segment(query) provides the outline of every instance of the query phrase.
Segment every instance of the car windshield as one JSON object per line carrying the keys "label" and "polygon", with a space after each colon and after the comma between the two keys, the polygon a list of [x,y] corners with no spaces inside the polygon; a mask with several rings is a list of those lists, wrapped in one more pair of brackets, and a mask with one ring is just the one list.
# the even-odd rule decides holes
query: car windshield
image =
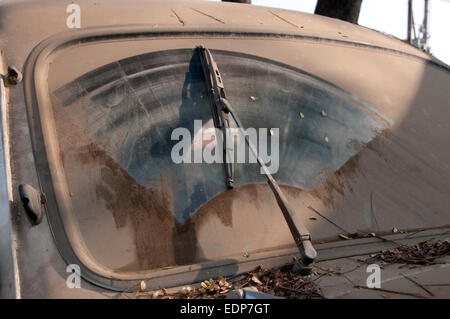
{"label": "car windshield", "polygon": [[[61,83],[60,77],[68,76],[58,71],[58,62],[49,68],[49,88],[61,165],[68,195],[64,198],[66,211],[53,209],[49,214],[60,214],[65,221],[71,215],[68,227],[76,227],[76,236],[68,240],[74,245],[74,238],[83,242],[86,252],[100,265],[117,273],[151,271],[210,261],[230,261],[249,253],[271,251],[284,247],[293,247],[292,238],[276,203],[257,164],[247,162],[234,164],[235,188],[227,191],[222,163],[195,162],[196,149],[202,151],[209,142],[201,138],[205,133],[214,129],[214,124],[200,60],[196,48],[183,48],[139,54],[96,66]],[[265,58],[238,52],[211,49],[222,74],[229,101],[246,128],[254,128],[258,138],[262,133],[279,142],[277,170],[272,174],[283,187],[293,205],[302,204],[304,195],[315,189],[331,174],[335,172],[386,126],[386,120],[375,109],[332,84],[291,66]],[[173,150],[179,141],[173,138],[174,130],[182,128],[190,132],[188,144],[193,153],[189,161],[179,162],[173,161]],[[336,230],[321,233],[325,238]],[[268,148],[267,155],[274,151]]]}

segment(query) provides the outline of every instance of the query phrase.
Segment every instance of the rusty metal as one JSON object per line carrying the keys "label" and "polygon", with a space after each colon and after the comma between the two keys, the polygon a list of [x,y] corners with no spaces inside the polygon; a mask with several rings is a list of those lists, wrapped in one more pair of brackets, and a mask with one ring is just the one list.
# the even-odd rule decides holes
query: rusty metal
{"label": "rusty metal", "polygon": [[21,72],[14,66],[10,66],[9,65],[7,74],[4,77],[5,86],[14,86],[18,84],[22,81],[23,76]]}

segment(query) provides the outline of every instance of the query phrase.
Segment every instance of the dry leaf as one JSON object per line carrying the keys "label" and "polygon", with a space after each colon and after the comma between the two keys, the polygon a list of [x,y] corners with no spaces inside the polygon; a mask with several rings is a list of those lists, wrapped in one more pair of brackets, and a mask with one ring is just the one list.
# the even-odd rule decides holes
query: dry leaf
{"label": "dry leaf", "polygon": [[351,238],[343,234],[339,234],[339,236],[341,239],[350,240]]}
{"label": "dry leaf", "polygon": [[159,291],[157,291],[153,293],[152,298],[157,298],[161,296],[161,292]]}
{"label": "dry leaf", "polygon": [[254,274],[251,279],[254,283],[261,285],[262,285],[262,283],[258,278],[258,276],[257,278]]}

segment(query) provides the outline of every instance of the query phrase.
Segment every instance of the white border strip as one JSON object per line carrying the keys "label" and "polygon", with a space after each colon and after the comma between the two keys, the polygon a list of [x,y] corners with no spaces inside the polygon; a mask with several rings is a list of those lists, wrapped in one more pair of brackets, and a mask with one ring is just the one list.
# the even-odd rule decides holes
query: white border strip
{"label": "white border strip", "polygon": [[[13,200],[12,189],[11,169],[10,162],[10,150],[9,127],[9,121],[8,119],[9,115],[8,108],[9,104],[7,99],[8,95],[2,78],[0,82],[0,96],[1,134],[2,140],[1,142],[3,150],[3,154],[0,154],[0,160],[5,164],[5,172],[7,193],[8,201],[9,201],[8,210],[10,214],[10,227],[9,231],[11,236],[11,253],[14,282],[14,294],[16,299],[21,299],[21,286],[17,254],[17,235],[12,222],[11,208],[11,204]],[[0,70],[1,74],[7,74],[7,69],[4,64],[3,57],[0,56]]]}

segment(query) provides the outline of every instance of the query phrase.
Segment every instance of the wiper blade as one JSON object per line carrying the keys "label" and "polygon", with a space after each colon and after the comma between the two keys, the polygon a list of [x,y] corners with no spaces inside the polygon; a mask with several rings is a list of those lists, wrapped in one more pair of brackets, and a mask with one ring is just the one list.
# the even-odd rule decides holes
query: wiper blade
{"label": "wiper blade", "polygon": [[[198,50],[204,73],[207,86],[211,99],[215,121],[218,120],[222,125],[225,117],[227,125],[222,132],[229,128],[229,114],[233,118],[240,132],[244,138],[250,150],[256,158],[258,163],[266,175],[267,181],[277,201],[279,207],[282,212],[301,255],[301,260],[296,260],[293,271],[305,274],[310,274],[312,269],[312,264],[317,256],[317,252],[312,245],[310,232],[301,221],[288,201],[278,184],[261,158],[257,150],[248,137],[243,126],[226,97],[225,93],[224,86],[220,72],[209,50],[199,45]],[[229,176],[227,171],[227,180]],[[224,150],[225,157],[226,150]]]}
{"label": "wiper blade", "polygon": [[221,75],[216,63],[215,63],[209,50],[199,47],[198,51],[202,65],[206,82],[208,93],[211,99],[211,105],[213,118],[215,127],[220,129],[222,133],[223,155],[223,160],[225,168],[226,180],[226,184],[228,188],[233,188],[233,162],[231,158],[230,152],[227,148],[227,138],[229,130],[231,117],[228,112],[224,111],[219,102],[222,99],[226,99],[226,97]]}

